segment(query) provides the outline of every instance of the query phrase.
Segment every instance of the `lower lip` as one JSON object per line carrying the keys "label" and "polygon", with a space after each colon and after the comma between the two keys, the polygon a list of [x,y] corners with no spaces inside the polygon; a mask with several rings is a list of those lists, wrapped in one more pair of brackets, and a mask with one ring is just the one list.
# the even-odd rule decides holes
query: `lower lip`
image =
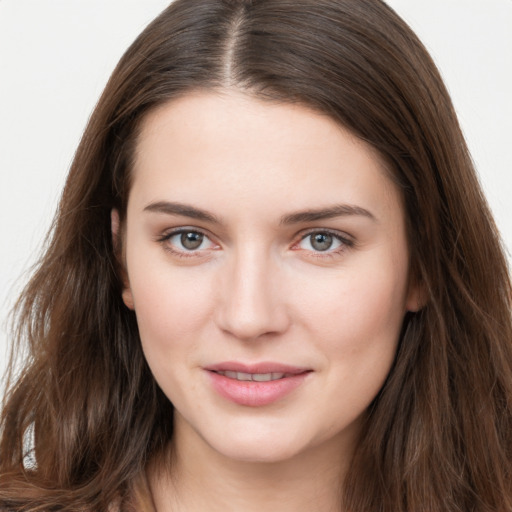
{"label": "lower lip", "polygon": [[306,372],[299,374],[272,381],[263,382],[247,381],[240,381],[235,379],[229,378],[214,372],[208,371],[213,387],[221,396],[239,405],[249,406],[254,407],[265,406],[280,400],[288,395],[304,382],[305,379],[310,372]]}

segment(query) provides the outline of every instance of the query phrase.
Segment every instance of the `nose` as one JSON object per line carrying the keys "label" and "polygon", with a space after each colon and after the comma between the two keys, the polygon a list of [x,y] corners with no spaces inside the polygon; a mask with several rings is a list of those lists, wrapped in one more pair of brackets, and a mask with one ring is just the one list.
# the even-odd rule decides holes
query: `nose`
{"label": "nose", "polygon": [[254,340],[267,335],[276,335],[285,332],[289,326],[290,320],[282,285],[282,272],[269,255],[244,252],[227,265],[223,274],[223,282],[220,287],[219,301],[216,310],[217,324],[220,329],[241,340]]}

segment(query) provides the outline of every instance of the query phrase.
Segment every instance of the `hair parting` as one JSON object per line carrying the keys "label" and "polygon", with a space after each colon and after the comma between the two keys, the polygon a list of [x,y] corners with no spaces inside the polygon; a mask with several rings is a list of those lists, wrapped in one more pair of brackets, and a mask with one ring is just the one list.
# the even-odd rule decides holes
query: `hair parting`
{"label": "hair parting", "polygon": [[[363,432],[343,488],[344,508],[356,512],[477,512],[512,511],[512,287],[499,235],[481,189],[447,90],[430,56],[411,29],[381,0],[176,0],[142,32],[117,65],[90,119],[72,163],[45,253],[16,306],[16,332],[9,385],[0,422],[0,507],[19,512],[65,511],[153,510],[145,472],[149,463],[166,460],[173,431],[173,407],[153,379],[142,352],[135,315],[122,302],[123,274],[119,248],[113,247],[110,216],[115,207],[123,225],[140,125],[150,111],[178,97],[198,90],[223,91],[234,88],[262,100],[305,105],[334,119],[378,151],[403,196],[413,278],[422,284],[425,304],[420,311],[407,314],[392,371],[368,412]],[[23,368],[15,374],[16,351],[25,352]]]}

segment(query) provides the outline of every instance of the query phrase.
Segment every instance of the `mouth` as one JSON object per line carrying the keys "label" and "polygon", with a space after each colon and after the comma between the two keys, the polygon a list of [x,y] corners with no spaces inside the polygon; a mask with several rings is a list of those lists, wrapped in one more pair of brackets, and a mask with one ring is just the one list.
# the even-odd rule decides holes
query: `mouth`
{"label": "mouth", "polygon": [[250,373],[230,371],[216,371],[217,374],[232,379],[240,381],[267,382],[278,380],[289,377],[291,377],[296,374],[278,372],[266,373]]}
{"label": "mouth", "polygon": [[254,407],[259,407],[272,404],[285,398],[302,385],[313,371],[308,368],[285,365],[278,363],[264,363],[249,365],[236,362],[226,362],[204,368],[208,373],[212,387],[222,398],[239,405]]}

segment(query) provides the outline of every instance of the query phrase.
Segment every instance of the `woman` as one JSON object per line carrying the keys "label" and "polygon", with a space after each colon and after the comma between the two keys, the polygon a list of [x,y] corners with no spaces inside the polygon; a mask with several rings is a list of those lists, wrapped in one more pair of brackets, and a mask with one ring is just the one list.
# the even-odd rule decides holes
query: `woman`
{"label": "woman", "polygon": [[267,1],[177,0],[142,33],[119,63],[90,121],[71,167],[50,246],[19,304],[19,338],[29,342],[32,357],[8,395],[2,418],[0,501],[7,510],[226,510],[475,511],[512,509],[512,333],[510,280],[496,230],[477,181],[449,97],[428,54],[407,26],[385,4],[377,0]]}

